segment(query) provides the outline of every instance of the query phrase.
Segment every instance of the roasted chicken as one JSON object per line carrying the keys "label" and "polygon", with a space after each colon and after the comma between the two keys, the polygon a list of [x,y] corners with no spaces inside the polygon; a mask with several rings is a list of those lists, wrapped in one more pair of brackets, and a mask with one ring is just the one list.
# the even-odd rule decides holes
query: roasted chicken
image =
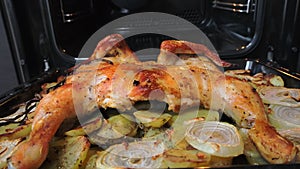
{"label": "roasted chicken", "polygon": [[264,158],[271,163],[288,163],[293,160],[297,152],[296,147],[289,141],[282,137],[269,125],[262,100],[253,87],[247,83],[236,78],[225,76],[217,65],[226,66],[231,65],[219,59],[216,54],[202,45],[181,41],[164,41],[161,46],[161,51],[157,62],[140,62],[135,55],[127,46],[120,35],[111,35],[100,41],[91,58],[86,62],[73,68],[73,74],[67,77],[65,84],[45,96],[38,105],[29,138],[17,147],[10,160],[10,167],[24,169],[39,168],[47,156],[49,143],[62,122],[66,119],[77,116],[82,117],[100,108],[114,108],[121,112],[132,109],[134,103],[140,101],[157,100],[167,103],[169,110],[176,112],[192,107],[202,106],[223,112],[234,120],[238,126],[250,129],[249,135],[252,140]]}

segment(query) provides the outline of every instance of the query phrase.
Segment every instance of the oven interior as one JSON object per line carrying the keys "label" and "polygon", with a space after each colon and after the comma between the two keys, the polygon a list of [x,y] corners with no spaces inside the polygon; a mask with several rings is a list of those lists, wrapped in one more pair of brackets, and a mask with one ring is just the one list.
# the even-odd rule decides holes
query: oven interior
{"label": "oven interior", "polygon": [[[1,10],[8,41],[18,80],[19,86],[2,94],[0,98],[0,113],[2,117],[13,112],[16,105],[34,97],[34,94],[40,90],[40,84],[53,81],[68,68],[72,66],[78,61],[80,50],[88,39],[99,29],[113,20],[132,14],[143,12],[160,12],[174,15],[185,19],[193,24],[205,33],[222,59],[236,64],[235,68],[250,69],[253,74],[260,72],[278,74],[283,77],[288,87],[300,87],[300,51],[300,35],[299,31],[300,25],[299,14],[300,0],[279,0],[275,2],[271,0],[189,0],[182,1],[178,0],[100,0],[25,0],[21,1],[15,0],[1,0]],[[161,42],[169,37],[159,34],[144,33],[130,37],[125,40],[134,52],[149,48],[159,48]],[[114,33],[122,33],[117,28]],[[278,167],[291,168],[291,165]]]}
{"label": "oven interior", "polygon": [[[85,1],[81,0],[76,2],[71,0],[60,0],[58,1],[49,1],[50,5],[50,9],[56,42],[60,50],[69,55],[74,56],[78,56],[79,51],[87,39],[97,30],[109,22],[124,16],[141,12],[161,12],[171,14],[185,19],[193,24],[203,31],[208,37],[221,56],[226,57],[234,57],[245,53],[253,47],[261,36],[262,26],[262,18],[264,5],[263,1],[249,0],[240,0],[236,1],[230,0],[215,0],[205,1],[189,0],[184,2],[177,0],[167,0],[163,1],[157,0],[130,0],[126,1],[116,0],[111,0],[97,1],[91,0]],[[159,48],[161,41],[165,39],[163,36],[157,36],[144,34],[127,40],[131,48],[135,51],[150,47]],[[115,33],[123,33],[118,28]],[[166,22],[160,20],[156,18],[160,22]],[[71,29],[73,31],[66,31]],[[85,25],[84,27],[79,25]]]}
{"label": "oven interior", "polygon": [[[295,0],[280,0],[275,2],[271,0],[205,0],[201,1],[193,0],[187,0],[183,2],[178,0],[167,0],[163,1],[155,0],[129,0],[125,1],[117,0],[104,0],[100,1],[94,0],[47,0],[43,1],[35,0],[29,1],[1,0],[1,10],[7,33],[10,47],[20,85],[37,77],[41,74],[51,69],[60,68],[65,69],[71,66],[75,63],[81,49],[90,36],[103,26],[120,17],[142,12],[160,12],[174,15],[185,19],[193,24],[205,33],[222,59],[238,63],[246,58],[255,59],[266,62],[271,62],[277,68],[283,68],[290,73],[300,72],[299,46],[300,42],[299,25],[299,1]],[[160,42],[169,37],[167,37],[156,34],[141,34],[125,39],[133,51],[137,51],[148,48],[159,48]],[[113,33],[121,33],[120,29],[116,29]]]}

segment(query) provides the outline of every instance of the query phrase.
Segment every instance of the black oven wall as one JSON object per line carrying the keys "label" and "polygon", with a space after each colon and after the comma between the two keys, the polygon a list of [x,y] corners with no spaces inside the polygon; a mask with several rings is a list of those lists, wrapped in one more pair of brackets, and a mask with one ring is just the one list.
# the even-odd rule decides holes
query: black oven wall
{"label": "black oven wall", "polygon": [[53,36],[52,23],[49,19],[49,10],[48,1],[44,0],[1,0],[1,12],[3,13],[3,17],[12,54],[15,61],[15,65],[17,72],[24,78],[19,78],[20,83],[30,82],[32,80],[39,77],[42,73],[58,68],[64,69],[74,65],[74,58],[64,54],[58,48],[54,37]]}
{"label": "black oven wall", "polygon": [[[62,51],[72,56],[77,56],[82,45],[90,35],[107,23],[123,16],[143,12],[161,12],[171,14],[185,19],[199,28],[206,34],[213,44],[216,49],[223,58],[231,58],[244,57],[246,53],[254,48],[259,40],[261,35],[260,29],[263,24],[261,18],[264,6],[264,1],[260,0],[241,0],[234,3],[229,3],[224,0],[213,1],[211,0],[187,0],[183,2],[179,0],[140,0],[138,4],[131,1],[105,0],[100,1],[90,0],[83,1],[61,0],[59,1],[49,0],[50,8],[57,45]],[[153,37],[142,35],[130,39],[129,46],[135,49],[140,49],[141,43],[150,45],[154,44],[159,47],[160,43],[164,38]],[[122,33],[123,28],[129,31],[134,30],[134,28],[125,26],[120,29],[116,28],[115,33]],[[174,30],[172,31],[177,31],[175,26],[170,25]],[[134,44],[134,39],[139,42]],[[161,22],[165,22],[159,20],[159,18],[154,18]]]}
{"label": "black oven wall", "polygon": [[259,44],[255,50],[248,56],[253,57],[258,57],[262,60],[266,61],[270,61],[277,62],[273,64],[277,64],[294,72],[300,72],[300,31],[300,0],[266,0],[267,7],[265,12],[264,21],[264,25],[262,38]]}
{"label": "black oven wall", "polygon": [[1,39],[0,46],[0,76],[1,80],[0,85],[0,95],[5,92],[11,89],[19,84],[19,80],[17,80],[22,78],[23,77],[18,77],[18,75],[16,71],[14,61],[12,57],[12,52],[11,54],[10,48],[7,37],[7,33],[5,27],[2,15],[2,13],[0,13],[0,35]]}

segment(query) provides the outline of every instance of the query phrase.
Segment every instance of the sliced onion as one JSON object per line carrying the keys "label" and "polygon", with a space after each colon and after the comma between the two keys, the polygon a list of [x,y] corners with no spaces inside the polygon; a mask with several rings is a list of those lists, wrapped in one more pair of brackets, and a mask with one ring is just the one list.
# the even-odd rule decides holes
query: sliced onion
{"label": "sliced onion", "polygon": [[294,128],[292,129],[282,130],[278,130],[279,134],[291,141],[295,143],[298,146],[300,146],[300,128]]}
{"label": "sliced onion", "polygon": [[4,140],[0,142],[0,168],[7,168],[7,162],[8,158],[10,158],[15,148],[21,141],[20,137],[19,139],[9,140]]}
{"label": "sliced onion", "polygon": [[164,147],[163,145],[153,141],[140,141],[138,142],[126,143],[114,145],[110,147],[103,153],[101,155],[97,160],[96,164],[97,168],[153,168],[158,168],[161,166],[162,160],[162,156],[164,151]]}
{"label": "sliced onion", "polygon": [[262,99],[264,103],[269,104],[273,104],[285,106],[294,107],[300,107],[300,89],[293,88],[277,87],[268,86],[265,86],[257,88],[257,91]]}
{"label": "sliced onion", "polygon": [[271,105],[268,107],[272,110],[268,115],[270,123],[277,129],[285,129],[296,128],[300,128],[300,107],[298,108],[289,107],[276,105]]}
{"label": "sliced onion", "polygon": [[295,163],[300,163],[300,128],[291,128],[293,129],[288,129],[278,130],[279,134],[286,138],[294,143],[298,150],[298,153],[295,159]]}
{"label": "sliced onion", "polygon": [[224,157],[232,157],[237,156],[243,153],[244,145],[242,140],[235,126],[228,123],[215,121],[198,121],[191,125],[191,127],[187,130],[186,137],[187,142],[195,148],[199,150],[215,156]]}

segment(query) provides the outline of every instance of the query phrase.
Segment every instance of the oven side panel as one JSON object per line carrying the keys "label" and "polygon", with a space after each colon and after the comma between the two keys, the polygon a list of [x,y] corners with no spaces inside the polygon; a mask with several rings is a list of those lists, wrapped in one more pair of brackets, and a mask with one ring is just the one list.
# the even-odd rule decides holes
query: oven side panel
{"label": "oven side panel", "polygon": [[18,77],[15,66],[15,63],[12,57],[11,49],[10,48],[10,44],[8,43],[7,34],[4,23],[2,15],[2,13],[0,13],[0,35],[1,39],[0,48],[0,80],[1,78],[0,86],[0,95],[6,91],[11,89],[19,84],[19,79],[22,77]]}
{"label": "oven side panel", "polygon": [[266,0],[266,9],[264,19],[264,24],[262,38],[256,49],[248,56],[251,57],[257,57],[264,61],[271,62],[276,65],[287,68],[291,71],[296,72],[300,72],[300,31],[300,0],[279,0],[275,1],[271,0]]}

